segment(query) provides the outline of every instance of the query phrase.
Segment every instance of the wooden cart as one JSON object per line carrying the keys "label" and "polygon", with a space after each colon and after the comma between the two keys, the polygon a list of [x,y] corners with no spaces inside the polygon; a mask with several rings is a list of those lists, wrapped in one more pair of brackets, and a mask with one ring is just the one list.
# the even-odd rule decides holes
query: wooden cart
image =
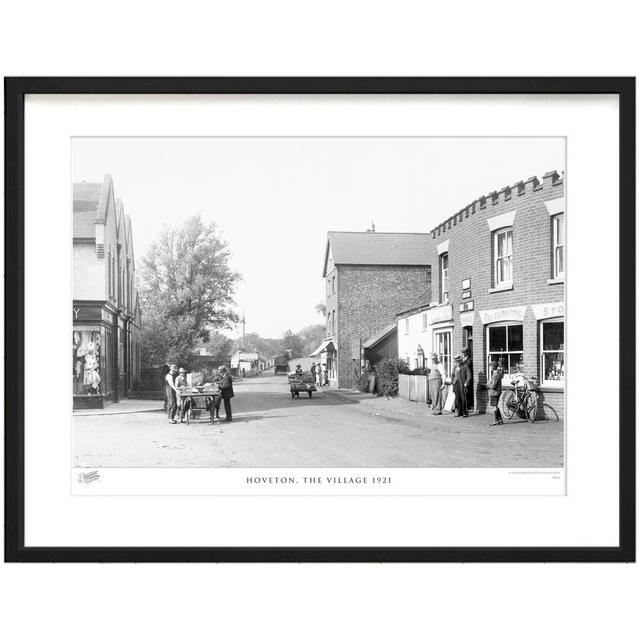
{"label": "wooden cart", "polygon": [[310,373],[306,373],[301,376],[297,376],[294,374],[290,375],[289,379],[290,391],[292,399],[300,397],[300,392],[307,393],[310,399],[312,397],[312,393],[317,390],[313,377]]}
{"label": "wooden cart", "polygon": [[198,399],[203,399],[206,408],[206,401],[209,400],[209,420],[210,424],[214,424],[215,414],[215,404],[216,398],[222,394],[217,386],[210,386],[208,387],[187,388],[178,391],[178,399],[181,418],[186,420],[187,425],[189,425],[194,411],[199,408],[195,406]]}

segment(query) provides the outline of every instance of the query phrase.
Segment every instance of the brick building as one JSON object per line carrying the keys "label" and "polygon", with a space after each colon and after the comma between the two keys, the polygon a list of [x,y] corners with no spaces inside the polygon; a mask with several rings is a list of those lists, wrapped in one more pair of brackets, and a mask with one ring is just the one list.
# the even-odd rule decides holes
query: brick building
{"label": "brick building", "polygon": [[504,383],[508,384],[519,365],[525,374],[539,380],[542,414],[564,416],[565,334],[565,206],[563,177],[554,171],[544,174],[542,181],[534,177],[479,198],[459,211],[432,230],[427,263],[432,265],[432,285],[431,302],[413,306],[397,316],[399,355],[413,365],[418,356],[418,345],[425,351],[429,365],[431,352],[438,353],[450,374],[453,355],[466,346],[472,352],[476,408],[481,411],[486,410],[487,396],[485,385],[489,360],[500,360],[505,372]]}
{"label": "brick building", "polygon": [[135,280],[135,262],[131,218],[124,214],[123,202],[115,199],[111,176],[106,175],[102,183],[77,183],[73,185],[73,286],[72,379],[74,408],[91,407],[103,407],[106,402],[117,402],[138,386],[140,374],[140,334],[141,319]]}
{"label": "brick building", "polygon": [[319,356],[327,365],[330,383],[340,387],[353,387],[361,370],[363,355],[363,343],[386,329],[395,319],[397,313],[406,308],[408,303],[430,286],[431,274],[430,259],[431,233],[335,232],[328,233],[323,270],[326,286],[326,340],[312,355]]}

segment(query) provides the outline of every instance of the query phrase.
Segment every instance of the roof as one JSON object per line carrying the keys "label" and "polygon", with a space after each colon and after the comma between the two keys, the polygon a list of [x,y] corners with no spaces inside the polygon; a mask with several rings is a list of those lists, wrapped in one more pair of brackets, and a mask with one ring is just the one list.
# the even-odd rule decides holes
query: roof
{"label": "roof", "polygon": [[384,339],[390,335],[393,331],[397,331],[397,322],[392,324],[388,325],[380,331],[363,343],[363,348],[371,348],[375,346]]}
{"label": "roof", "polygon": [[78,238],[91,238],[95,237],[95,227],[96,217],[99,206],[102,187],[102,183],[86,183],[82,182],[73,184],[73,237]]}
{"label": "roof", "polygon": [[389,265],[426,266],[430,264],[430,251],[432,240],[431,234],[425,233],[350,232],[344,232],[328,231],[323,274],[326,274],[326,266],[330,248],[334,264],[371,265]]}
{"label": "roof", "polygon": [[332,350],[335,350],[332,339],[326,339],[308,356],[311,357],[316,356],[323,352],[328,350],[329,345],[332,345]]}
{"label": "roof", "polygon": [[431,303],[431,288],[429,287],[416,297],[410,306],[398,313],[396,317],[400,317],[414,313],[425,308],[429,307]]}

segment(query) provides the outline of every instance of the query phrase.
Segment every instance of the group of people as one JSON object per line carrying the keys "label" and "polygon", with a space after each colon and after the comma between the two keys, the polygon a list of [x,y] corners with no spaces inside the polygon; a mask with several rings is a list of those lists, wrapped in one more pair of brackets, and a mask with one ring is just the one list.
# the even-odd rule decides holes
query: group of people
{"label": "group of people", "polygon": [[[165,404],[169,423],[177,424],[176,415],[179,415],[180,422],[184,422],[185,414],[189,407],[189,402],[178,405],[178,400],[181,389],[189,387],[186,369],[172,365],[168,365],[168,371],[165,376]],[[220,390],[220,394],[215,394],[214,401],[215,418],[220,419],[219,412],[221,402],[224,402],[225,416],[225,422],[232,422],[231,400],[234,396],[232,377],[226,366],[219,366],[214,382]]]}
{"label": "group of people", "polygon": [[[468,417],[474,403],[473,386],[473,371],[472,362],[468,350],[465,349],[454,357],[454,365],[451,378],[451,384],[455,399],[456,417]],[[446,377],[443,365],[440,361],[438,356],[435,352],[432,356],[432,366],[429,371],[428,378],[428,389],[433,415],[442,415],[442,400]],[[503,423],[498,401],[502,392],[502,379],[503,375],[502,368],[498,366],[498,362],[494,360],[490,364],[490,377],[487,383],[487,387],[489,391],[489,403],[494,412],[494,421],[491,426],[502,425]]]}
{"label": "group of people", "polygon": [[318,363],[312,363],[311,369],[311,373],[315,380],[316,386],[327,386],[329,383],[328,378],[328,374],[327,365]]}

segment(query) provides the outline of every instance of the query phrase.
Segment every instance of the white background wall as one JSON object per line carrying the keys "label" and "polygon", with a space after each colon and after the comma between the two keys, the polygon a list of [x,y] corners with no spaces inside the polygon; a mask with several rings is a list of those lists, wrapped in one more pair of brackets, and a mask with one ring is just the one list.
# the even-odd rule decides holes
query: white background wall
{"label": "white background wall", "polygon": [[406,318],[402,318],[398,320],[398,347],[399,357],[406,360],[406,356],[410,356],[410,361],[409,366],[413,369],[416,365],[417,349],[419,344],[422,348],[426,358],[425,362],[428,363],[430,355],[432,351],[432,345],[431,330],[423,330],[423,312],[419,312],[408,317],[409,321],[409,330],[407,334],[406,329]]}
{"label": "white background wall", "polygon": [[[284,566],[148,565],[64,565],[0,566],[1,627],[10,638],[227,638],[425,638],[570,638],[631,637],[638,627],[637,608],[640,592],[639,567],[599,565],[288,565]],[[453,4],[398,1],[393,3],[328,0],[320,5],[287,1],[228,3],[216,2],[134,3],[115,0],[109,4],[9,2],[1,13],[4,26],[0,47],[3,75],[636,75],[639,71],[634,3],[613,0],[607,4],[557,2],[519,5],[510,1],[460,2]]]}

